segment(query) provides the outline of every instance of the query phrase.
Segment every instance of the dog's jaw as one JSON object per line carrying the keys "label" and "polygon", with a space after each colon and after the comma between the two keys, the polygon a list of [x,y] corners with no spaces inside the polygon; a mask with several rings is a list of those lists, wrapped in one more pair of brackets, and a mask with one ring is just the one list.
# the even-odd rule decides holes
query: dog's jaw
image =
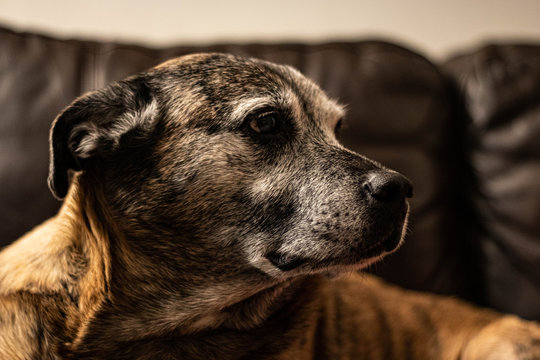
{"label": "dog's jaw", "polygon": [[250,264],[260,270],[274,278],[288,278],[317,273],[337,275],[336,274],[362,270],[379,261],[398,250],[404,242],[408,227],[409,211],[410,207],[409,203],[405,201],[406,209],[402,219],[394,231],[386,238],[381,239],[368,248],[362,249],[361,253],[354,249],[350,249],[350,252],[346,253],[334,254],[330,252],[321,258],[312,258],[305,256],[290,255],[286,251],[282,252],[271,251],[267,253],[250,252],[249,260]]}

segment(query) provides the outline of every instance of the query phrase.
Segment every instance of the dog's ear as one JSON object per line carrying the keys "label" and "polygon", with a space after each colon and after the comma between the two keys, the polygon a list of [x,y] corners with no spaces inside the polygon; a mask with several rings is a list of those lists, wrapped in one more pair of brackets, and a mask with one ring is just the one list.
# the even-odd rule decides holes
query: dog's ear
{"label": "dog's ear", "polygon": [[60,199],[66,196],[69,186],[69,171],[75,171],[84,170],[84,164],[90,159],[101,156],[105,157],[117,150],[123,137],[135,131],[144,131],[150,129],[153,125],[158,112],[157,103],[153,96],[151,89],[143,78],[139,77],[112,84],[103,89],[89,93],[77,99],[57,116],[53,123],[50,134],[50,161],[48,183],[53,194]]}

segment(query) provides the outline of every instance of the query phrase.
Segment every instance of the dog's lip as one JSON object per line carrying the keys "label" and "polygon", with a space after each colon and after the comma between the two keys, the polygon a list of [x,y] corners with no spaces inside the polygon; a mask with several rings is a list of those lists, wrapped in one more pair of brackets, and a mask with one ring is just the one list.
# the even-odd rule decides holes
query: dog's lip
{"label": "dog's lip", "polygon": [[[270,261],[272,265],[285,272],[293,270],[304,266],[311,269],[332,267],[337,266],[349,266],[357,264],[361,267],[365,267],[384,256],[393,252],[399,248],[403,240],[403,231],[406,225],[406,216],[408,212],[408,206],[402,221],[394,227],[390,234],[375,242],[370,246],[357,249],[352,249],[349,253],[338,256],[333,256],[321,259],[316,259],[305,256],[289,254],[278,251],[271,251],[264,256]],[[361,264],[368,264],[364,266]]]}
{"label": "dog's lip", "polygon": [[291,255],[284,254],[277,251],[273,251],[268,253],[265,257],[275,266],[282,271],[287,271],[292,270],[296,268],[309,261],[309,258]]}
{"label": "dog's lip", "polygon": [[385,252],[381,246],[375,246],[370,252],[360,256],[350,254],[348,255],[331,257],[323,259],[315,259],[307,257],[288,255],[273,252],[266,255],[266,257],[275,267],[284,272],[292,271],[296,269],[311,272],[318,269],[322,270],[330,268],[351,266],[358,265],[359,268],[362,268],[364,264],[369,264],[381,257]]}
{"label": "dog's lip", "polygon": [[371,246],[357,250],[353,250],[349,253],[341,256],[333,256],[321,259],[316,259],[304,256],[300,256],[288,254],[277,251],[270,252],[265,256],[272,264],[280,270],[285,272],[293,270],[304,266],[310,269],[324,268],[343,265],[346,266],[358,264],[360,265],[372,259],[379,258],[383,255],[394,251],[398,246],[401,240],[400,232],[394,231],[388,238],[377,242]]}

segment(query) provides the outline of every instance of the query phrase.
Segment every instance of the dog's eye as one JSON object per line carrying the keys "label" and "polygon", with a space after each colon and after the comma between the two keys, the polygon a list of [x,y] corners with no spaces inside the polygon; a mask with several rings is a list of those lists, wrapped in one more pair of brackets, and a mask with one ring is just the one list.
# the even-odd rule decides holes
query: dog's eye
{"label": "dog's eye", "polygon": [[249,123],[250,128],[258,133],[263,134],[269,134],[274,133],[278,125],[278,119],[276,113],[266,113],[268,114],[263,114],[254,119],[252,119]]}

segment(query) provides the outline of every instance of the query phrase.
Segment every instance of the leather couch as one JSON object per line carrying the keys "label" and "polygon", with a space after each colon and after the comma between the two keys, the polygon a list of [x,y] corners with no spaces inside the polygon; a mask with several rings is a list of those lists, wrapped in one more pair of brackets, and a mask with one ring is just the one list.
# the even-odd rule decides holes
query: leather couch
{"label": "leather couch", "polygon": [[370,269],[388,280],[408,288],[458,296],[502,311],[516,313],[526,318],[540,320],[540,45],[493,45],[471,50],[441,63],[435,63],[411,49],[383,41],[338,42],[319,44],[231,44],[153,48],[117,43],[57,39],[0,28],[0,248],[55,213],[61,204],[51,196],[46,184],[48,165],[48,129],[55,115],[78,95],[152,66],[172,57],[195,52],[217,51],[257,57],[294,66],[321,85],[328,93],[348,106],[348,120],[340,139],[347,146],[407,175],[415,184],[409,235],[403,249]]}

